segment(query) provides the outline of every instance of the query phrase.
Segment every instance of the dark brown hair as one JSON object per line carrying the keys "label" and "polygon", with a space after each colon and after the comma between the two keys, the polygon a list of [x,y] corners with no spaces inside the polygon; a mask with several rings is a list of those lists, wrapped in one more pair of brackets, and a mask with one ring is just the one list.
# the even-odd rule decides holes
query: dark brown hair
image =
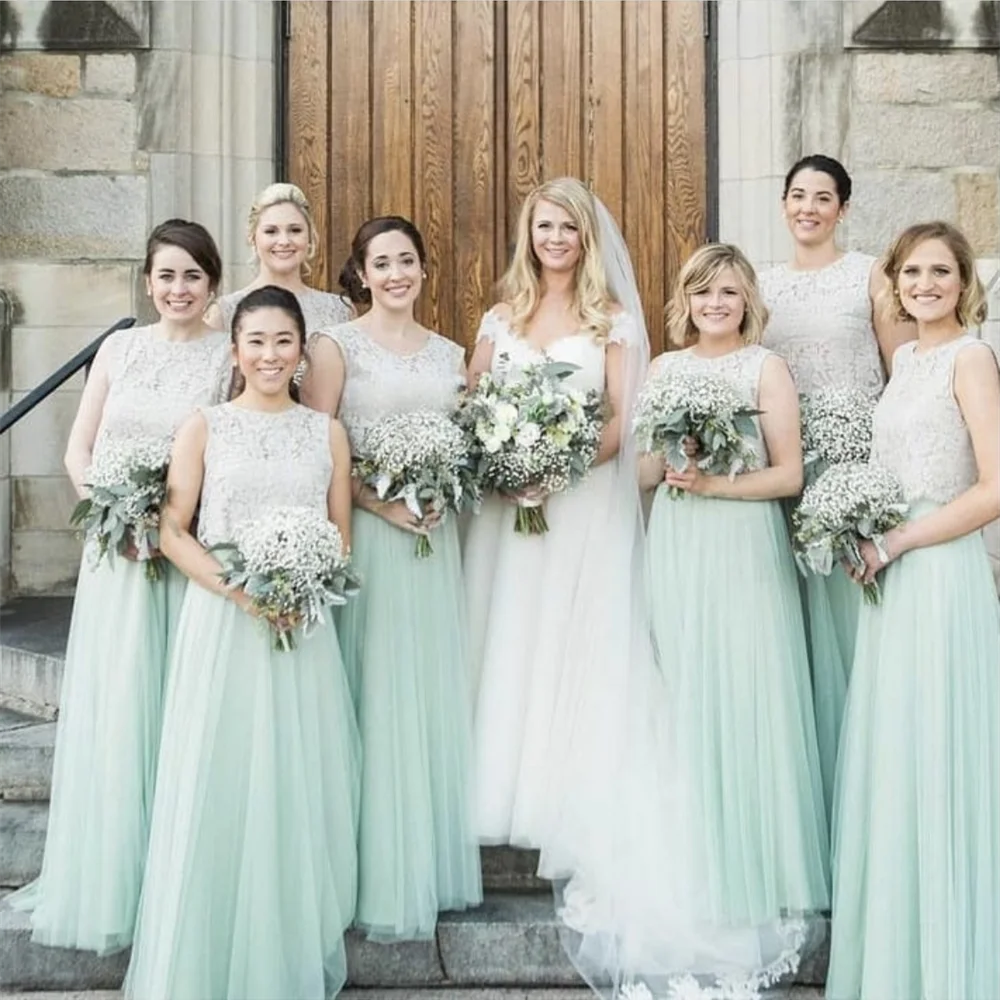
{"label": "dark brown hair", "polygon": [[[306,325],[301,306],[297,298],[292,292],[274,285],[265,285],[251,291],[241,299],[235,308],[231,323],[230,333],[232,344],[236,347],[239,331],[246,316],[265,308],[274,308],[282,310],[291,318],[298,332],[302,358],[307,360],[306,349]],[[239,369],[234,367],[231,394],[231,398],[242,392],[245,387],[245,381]],[[293,382],[289,383],[289,394],[294,401],[299,402],[299,387]]]}
{"label": "dark brown hair", "polygon": [[839,161],[831,157],[820,154],[813,154],[804,157],[797,161],[786,174],[782,198],[786,199],[796,176],[803,170],[811,170],[827,174],[834,182],[840,204],[845,205],[850,201],[852,190],[852,181],[848,172]]}
{"label": "dark brown hair", "polygon": [[222,273],[222,264],[220,255],[214,239],[204,227],[198,223],[176,218],[165,221],[156,226],[148,236],[143,272],[147,277],[152,273],[154,256],[159,249],[165,246],[176,246],[188,253],[205,273],[208,278],[211,291],[215,292],[220,284]]}
{"label": "dark brown hair", "polygon": [[355,305],[366,305],[371,303],[371,292],[362,283],[361,275],[365,268],[369,244],[378,236],[390,232],[401,232],[413,243],[422,267],[426,267],[426,255],[424,243],[421,233],[411,221],[401,216],[381,216],[366,221],[358,230],[352,242],[351,251],[340,272],[339,285]]}

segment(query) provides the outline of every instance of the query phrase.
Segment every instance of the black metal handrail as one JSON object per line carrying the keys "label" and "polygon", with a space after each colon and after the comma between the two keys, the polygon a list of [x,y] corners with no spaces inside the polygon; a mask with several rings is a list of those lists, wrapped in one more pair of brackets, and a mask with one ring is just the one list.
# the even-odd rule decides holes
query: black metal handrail
{"label": "black metal handrail", "polygon": [[112,334],[118,331],[132,327],[136,322],[136,317],[126,317],[119,320],[31,391],[0,416],[0,434],[4,433],[79,371],[84,368],[89,369],[102,343]]}

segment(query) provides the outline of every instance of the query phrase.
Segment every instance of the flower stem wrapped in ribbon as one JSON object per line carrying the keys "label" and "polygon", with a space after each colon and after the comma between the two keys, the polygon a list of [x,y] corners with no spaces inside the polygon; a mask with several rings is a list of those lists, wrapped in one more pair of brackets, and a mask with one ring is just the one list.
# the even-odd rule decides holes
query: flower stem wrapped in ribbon
{"label": "flower stem wrapped in ribbon", "polygon": [[[380,500],[391,502],[402,499],[412,514],[420,520],[430,512],[444,516],[450,511],[457,513],[468,507],[477,508],[480,495],[465,436],[450,416],[432,411],[417,411],[389,415],[368,430],[363,441],[363,456],[355,461],[354,475],[373,489]],[[429,536],[425,533],[418,535],[415,552],[418,557],[428,557],[433,551]]]}
{"label": "flower stem wrapped in ribbon", "polygon": [[480,486],[517,499],[515,531],[522,534],[542,534],[548,530],[543,497],[566,489],[583,479],[597,456],[603,422],[601,395],[594,390],[584,392],[567,384],[565,380],[578,368],[574,364],[547,362],[520,368],[501,378],[489,372],[482,375],[475,389],[466,394],[459,407],[456,418],[466,435]]}
{"label": "flower stem wrapped in ribbon", "polygon": [[800,396],[803,460],[807,481],[812,482],[830,466],[848,463],[864,463],[868,461],[871,447],[874,401],[870,393],[850,386],[837,386],[821,389],[814,393]]}
{"label": "flower stem wrapped in ribbon", "polygon": [[295,648],[295,633],[307,636],[324,621],[324,607],[342,605],[359,590],[360,580],[351,567],[338,528],[321,513],[311,508],[290,506],[270,508],[260,516],[239,526],[232,541],[214,545],[208,550],[220,560],[222,581],[230,588],[242,588],[251,600],[254,613],[266,622],[275,637],[275,649],[287,651]]}
{"label": "flower stem wrapped in ribbon", "polygon": [[162,574],[162,557],[158,553],[160,511],[166,496],[166,481],[170,442],[146,438],[131,441],[109,440],[100,443],[86,478],[89,496],[79,501],[71,514],[70,524],[81,529],[87,541],[94,543],[97,561],[106,556],[111,561],[116,554],[128,555],[145,564],[146,577],[156,581]]}
{"label": "flower stem wrapped in ribbon", "polygon": [[[696,466],[707,475],[727,475],[730,479],[757,465],[757,456],[748,441],[758,436],[753,417],[761,411],[747,406],[733,385],[725,379],[711,374],[667,370],[649,380],[638,395],[633,414],[633,429],[640,452],[662,454],[669,465],[681,473],[686,469],[690,460],[685,450],[685,440],[691,438],[697,442]],[[684,490],[672,486],[668,493],[673,500],[684,495]]]}
{"label": "flower stem wrapped in ribbon", "polygon": [[[796,560],[801,571],[829,575],[837,561],[845,559],[858,570],[866,567],[858,545],[861,539],[869,539],[874,543],[883,559],[887,559],[882,546],[884,534],[904,521],[908,510],[899,481],[887,470],[874,464],[846,463],[829,467],[814,483],[807,487],[792,516]],[[881,595],[877,581],[864,585],[864,598],[868,604],[879,604]]]}

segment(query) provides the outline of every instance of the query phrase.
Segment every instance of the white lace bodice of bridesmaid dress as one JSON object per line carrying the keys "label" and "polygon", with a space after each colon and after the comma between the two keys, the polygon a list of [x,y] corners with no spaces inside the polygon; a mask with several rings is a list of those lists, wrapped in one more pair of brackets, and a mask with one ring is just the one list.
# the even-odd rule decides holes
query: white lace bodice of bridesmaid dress
{"label": "white lace bodice of bridesmaid dress", "polygon": [[297,404],[278,413],[249,410],[230,403],[202,410],[208,426],[204,463],[204,476],[197,532],[199,540],[206,546],[233,540],[234,528],[267,509],[280,506],[310,507],[327,516],[327,498],[333,467],[330,449],[330,417]]}
{"label": "white lace bodice of bridesmaid dress", "polygon": [[231,353],[228,335],[216,331],[193,341],[170,341],[163,338],[151,326],[118,331],[110,336],[102,349],[107,352],[109,385],[94,449],[94,456],[109,441],[127,442],[137,439],[149,439],[169,443],[184,419],[200,406],[210,406],[223,400],[228,392],[231,372]]}
{"label": "white lace bodice of bridesmaid dress", "polygon": [[337,343],[344,360],[346,376],[338,416],[346,429],[354,456],[360,454],[367,430],[387,415],[422,410],[449,412],[455,404],[459,390],[464,384],[464,351],[461,346],[433,332],[421,349],[411,355],[399,355],[383,347],[355,324],[349,323],[323,332]]}
{"label": "white lace bodice of bridesmaid dress", "polygon": [[955,360],[960,351],[974,345],[983,355],[983,363],[997,363],[989,358],[990,347],[968,334],[919,354],[917,341],[911,341],[898,348],[893,359],[893,375],[874,411],[872,460],[894,473],[900,482],[907,502],[927,500],[943,504],[948,503],[977,482],[978,471],[970,435],[953,391],[953,376]]}
{"label": "white lace bodice of bridesmaid dress", "polygon": [[[665,371],[691,372],[711,374],[725,379],[735,387],[747,406],[754,409],[758,408],[760,377],[765,360],[774,353],[760,345],[749,345],[718,357],[702,357],[693,353],[692,348],[665,353],[654,360],[651,372],[651,378]],[[757,436],[749,441],[761,468],[768,465],[767,451],[758,417],[753,417],[757,430]]]}
{"label": "white lace bodice of bridesmaid dress", "polygon": [[[351,308],[340,296],[316,289],[308,288],[296,295],[304,316],[307,335],[323,329],[339,325],[349,320],[351,316]],[[220,297],[219,303],[225,330],[229,331],[236,306],[252,289],[245,288]]]}
{"label": "white lace bodice of bridesmaid dress", "polygon": [[[595,390],[603,394],[605,386],[605,344],[586,333],[575,333],[559,338],[540,351],[514,332],[507,321],[494,308],[484,315],[476,339],[488,339],[494,346],[490,370],[499,377],[530,365],[553,361],[575,364],[579,368],[567,377],[566,383],[582,391]],[[628,342],[636,335],[634,318],[628,313],[621,311],[616,314],[607,338],[608,343]]]}
{"label": "white lace bodice of bridesmaid dress", "polygon": [[770,313],[762,344],[786,359],[799,392],[807,394],[829,386],[850,386],[868,390],[875,396],[881,390],[884,380],[877,339],[872,324],[869,285],[874,257],[849,251],[831,265],[817,270],[799,270],[780,265],[763,272],[759,278],[760,291]]}

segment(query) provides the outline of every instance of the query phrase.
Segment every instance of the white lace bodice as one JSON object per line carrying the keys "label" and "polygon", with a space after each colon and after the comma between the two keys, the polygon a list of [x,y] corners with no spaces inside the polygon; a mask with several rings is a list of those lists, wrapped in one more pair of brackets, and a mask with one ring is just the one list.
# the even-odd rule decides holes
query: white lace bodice
{"label": "white lace bodice", "polygon": [[209,428],[204,459],[204,475],[197,532],[199,539],[205,547],[232,540],[237,526],[271,507],[284,506],[310,507],[327,516],[327,497],[333,469],[330,448],[330,417],[297,404],[277,414],[245,409],[231,402],[202,410]]}
{"label": "white lace bodice", "polygon": [[807,394],[829,386],[849,386],[870,390],[874,396],[881,390],[884,380],[877,339],[872,325],[869,286],[874,257],[849,251],[833,264],[818,270],[800,271],[781,264],[762,273],[759,280],[761,294],[771,314],[762,343],[787,361],[799,392]]}
{"label": "white lace bodice", "polygon": [[[310,288],[296,295],[302,309],[306,325],[306,334],[309,335],[317,331],[347,322],[351,316],[351,308],[340,296],[319,290]],[[245,288],[221,297],[219,303],[225,330],[229,332],[235,308],[251,289]]]}
{"label": "white lace bodice", "polygon": [[464,351],[461,346],[433,332],[423,347],[412,355],[398,355],[377,343],[360,327],[349,323],[323,332],[336,342],[344,359],[346,376],[338,415],[348,434],[353,454],[359,455],[368,429],[387,415],[418,410],[450,411],[455,404],[460,387],[464,384]]}
{"label": "white lace bodice", "polygon": [[[758,408],[760,378],[764,362],[773,352],[759,345],[749,345],[717,358],[705,358],[694,354],[692,348],[665,353],[657,357],[652,364],[650,376],[654,377],[666,371],[708,373],[725,379],[735,387],[749,408]],[[749,441],[761,468],[768,466],[768,455],[759,419],[753,417],[757,430],[757,437]]]}
{"label": "white lace bodice", "polygon": [[986,363],[990,347],[967,334],[924,353],[917,354],[918,343],[914,341],[899,346],[893,358],[893,374],[874,412],[872,461],[892,471],[900,481],[906,501],[928,500],[940,503],[949,502],[973,485],[979,477],[970,435],[953,393],[953,375],[955,360],[960,351],[971,348],[982,352]]}
{"label": "white lace bodice", "polygon": [[[558,361],[578,365],[578,370],[567,377],[567,384],[584,391],[593,389],[603,394],[605,386],[605,344],[585,333],[576,333],[559,338],[540,351],[512,331],[509,323],[494,310],[490,310],[483,317],[476,339],[488,339],[494,346],[490,371],[500,375],[546,361]],[[628,342],[636,337],[635,320],[628,312],[620,311],[615,317],[607,339],[609,343]]]}
{"label": "white lace bodice", "polygon": [[228,392],[231,370],[230,339],[222,332],[214,332],[193,341],[168,341],[147,326],[119,331],[109,337],[102,348],[108,359],[109,386],[93,451],[95,459],[105,443],[112,440],[126,442],[140,437],[169,443],[183,420],[199,406],[213,405],[223,400]]}

